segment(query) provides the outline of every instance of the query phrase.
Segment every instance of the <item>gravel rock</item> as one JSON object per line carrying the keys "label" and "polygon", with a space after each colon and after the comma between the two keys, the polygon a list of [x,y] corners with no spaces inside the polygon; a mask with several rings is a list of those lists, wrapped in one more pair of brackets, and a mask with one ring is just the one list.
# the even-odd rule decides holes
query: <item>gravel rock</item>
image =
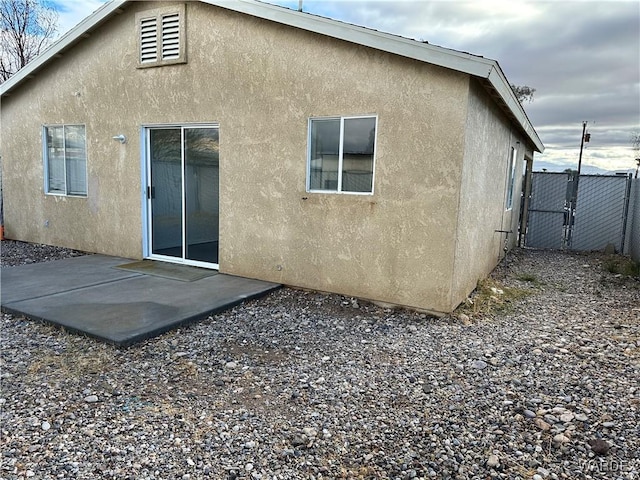
{"label": "gravel rock", "polygon": [[[639,477],[640,371],[640,286],[637,281],[609,274],[602,266],[607,256],[515,249],[493,274],[505,299],[513,287],[529,291],[530,295],[510,301],[508,310],[430,318],[421,313],[375,306],[363,300],[286,288],[130,348],[120,349],[7,313],[2,313],[0,479],[15,480],[26,478],[193,479],[453,479],[630,479]],[[51,260],[51,249],[18,242],[2,242],[2,266]],[[584,469],[598,460],[616,459],[617,473]],[[606,443],[607,450],[600,454],[595,439]],[[55,249],[58,256],[79,254]]]}
{"label": "gravel rock", "polygon": [[472,367],[476,369],[485,369],[488,365],[487,363],[481,360],[476,360],[472,362]]}
{"label": "gravel rock", "polygon": [[534,423],[540,430],[544,431],[548,431],[551,429],[551,425],[542,419],[540,418],[534,418]]}
{"label": "gravel rock", "polygon": [[599,455],[605,455],[609,451],[610,447],[609,443],[602,439],[589,439],[588,442],[593,452]]}
{"label": "gravel rock", "polygon": [[560,418],[559,418],[561,422],[568,423],[572,421],[575,417],[574,413],[568,412],[560,415]]}
{"label": "gravel rock", "polygon": [[78,256],[86,255],[86,253],[66,248],[8,240],[2,240],[1,245],[1,267],[7,267],[35,263],[39,263],[49,261]]}

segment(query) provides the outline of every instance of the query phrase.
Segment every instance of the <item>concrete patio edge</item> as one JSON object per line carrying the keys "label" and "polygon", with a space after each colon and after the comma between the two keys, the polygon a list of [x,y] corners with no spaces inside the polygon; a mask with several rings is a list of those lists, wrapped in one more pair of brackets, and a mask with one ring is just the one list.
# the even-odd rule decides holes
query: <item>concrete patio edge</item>
{"label": "concrete patio edge", "polygon": [[[265,295],[282,286],[278,284],[223,274],[219,274],[190,282],[180,281],[142,274],[114,273],[113,266],[123,262],[121,258],[92,255],[25,266],[2,268],[2,311],[60,327],[69,332],[84,335],[121,347],[127,347],[175,329],[201,320],[242,303]],[[60,277],[65,280],[56,282]]]}

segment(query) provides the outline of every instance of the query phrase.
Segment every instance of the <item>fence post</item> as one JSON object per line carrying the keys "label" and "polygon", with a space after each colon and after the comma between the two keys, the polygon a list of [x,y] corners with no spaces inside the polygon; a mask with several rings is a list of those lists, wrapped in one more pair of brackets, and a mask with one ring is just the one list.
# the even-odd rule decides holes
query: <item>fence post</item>
{"label": "fence post", "polygon": [[521,211],[518,240],[518,247],[521,247],[525,243],[525,239],[529,217],[529,211],[533,170],[533,160],[525,157],[526,167],[523,189],[523,196],[521,204]]}
{"label": "fence post", "polygon": [[575,224],[575,219],[577,204],[578,189],[580,176],[579,170],[568,173],[567,186],[566,202],[568,202],[567,208],[569,217],[566,223],[566,228],[563,243],[563,249],[572,249],[573,235]]}
{"label": "fence post", "polygon": [[630,199],[631,194],[632,176],[630,173],[627,178],[625,193],[622,226],[622,233],[621,238],[620,253],[624,254],[625,243],[626,235],[626,231],[628,219]]}

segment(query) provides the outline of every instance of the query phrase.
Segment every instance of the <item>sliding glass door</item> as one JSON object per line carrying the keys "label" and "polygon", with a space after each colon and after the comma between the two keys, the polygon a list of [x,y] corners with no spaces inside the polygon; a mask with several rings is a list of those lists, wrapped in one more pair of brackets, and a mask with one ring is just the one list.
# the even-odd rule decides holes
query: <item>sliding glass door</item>
{"label": "sliding glass door", "polygon": [[219,216],[219,132],[217,126],[147,127],[147,152],[148,178],[147,193],[149,228],[149,251],[152,258],[203,266],[214,267],[218,266]]}

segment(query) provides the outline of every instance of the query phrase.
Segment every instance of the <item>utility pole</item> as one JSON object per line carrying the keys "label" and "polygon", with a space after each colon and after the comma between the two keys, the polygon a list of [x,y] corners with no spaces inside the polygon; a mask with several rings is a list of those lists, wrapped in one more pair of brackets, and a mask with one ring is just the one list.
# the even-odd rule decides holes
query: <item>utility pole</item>
{"label": "utility pole", "polygon": [[584,144],[590,141],[590,134],[586,133],[587,121],[583,121],[582,126],[582,132],[580,149],[579,153],[578,168],[576,174],[570,174],[570,182],[572,179],[572,187],[570,193],[568,213],[569,217],[565,223],[567,226],[564,239],[564,246],[570,249],[572,244],[573,236],[573,230],[575,222],[575,214],[577,203],[579,179],[581,172],[581,167]]}
{"label": "utility pole", "polygon": [[590,134],[586,133],[587,121],[583,121],[583,126],[579,156],[578,167],[578,175],[580,175],[581,171],[581,167],[583,150],[584,144],[585,142],[589,142],[590,138]]}

